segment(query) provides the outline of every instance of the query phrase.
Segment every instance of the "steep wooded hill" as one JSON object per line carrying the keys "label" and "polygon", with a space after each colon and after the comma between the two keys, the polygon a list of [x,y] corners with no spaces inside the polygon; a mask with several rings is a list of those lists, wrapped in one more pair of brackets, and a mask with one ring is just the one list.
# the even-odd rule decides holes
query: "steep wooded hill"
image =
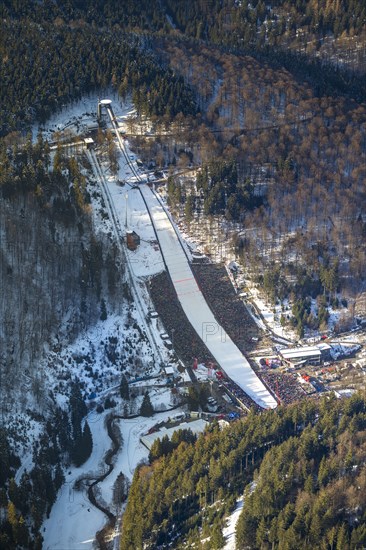
{"label": "steep wooded hill", "polygon": [[318,403],[305,402],[272,412],[253,415],[222,430],[217,426],[212,427],[192,443],[186,438],[170,452],[161,447],[161,455],[148,466],[141,466],[135,473],[122,526],[121,550],[148,548],[181,548],[191,543],[205,549],[215,549],[224,546],[221,531],[224,524],[224,517],[232,507],[236,497],[247,488],[243,510],[237,528],[237,544],[240,549],[286,548],[290,549],[315,547],[354,549],[363,547],[366,542],[365,518],[366,508],[365,492],[366,404],[363,396],[355,395],[348,401],[342,401],[325,399]]}
{"label": "steep wooded hill", "polygon": [[90,208],[90,199],[83,170],[74,157],[67,157],[61,147],[53,154],[52,169],[49,146],[40,137],[34,145],[29,138],[22,143],[17,141],[12,148],[7,148],[3,140],[1,149],[0,218],[1,241],[0,246],[1,316],[4,321],[0,335],[2,390],[2,411],[11,409],[13,405],[13,391],[17,388],[19,377],[23,372],[33,381],[34,391],[41,383],[42,375],[38,367],[38,361],[45,345],[54,345],[63,340],[71,342],[84,329],[96,322],[100,317],[105,301],[115,308],[121,299],[124,267],[114,246],[100,235],[96,236],[93,229]]}

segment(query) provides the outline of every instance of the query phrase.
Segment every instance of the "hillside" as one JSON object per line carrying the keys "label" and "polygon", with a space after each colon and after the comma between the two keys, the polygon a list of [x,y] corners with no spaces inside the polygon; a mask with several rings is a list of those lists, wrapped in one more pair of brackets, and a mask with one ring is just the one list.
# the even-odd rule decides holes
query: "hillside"
{"label": "hillside", "polygon": [[[237,497],[244,491],[244,506],[237,525],[236,538],[238,548],[308,548],[316,544],[339,548],[361,548],[366,542],[364,522],[365,506],[365,400],[357,394],[347,402],[325,399],[318,404],[307,402],[276,411],[250,415],[247,419],[221,429],[217,426],[209,430],[194,443],[183,442],[170,453],[155,457],[151,465],[139,468],[135,473],[122,526],[121,549],[160,548],[182,548],[189,544],[208,549],[223,548],[222,529]],[[135,522],[136,517],[141,518],[137,526]]]}
{"label": "hillside", "polygon": [[[178,436],[168,452],[155,450],[148,465],[146,448],[135,453],[143,433],[155,428],[156,420],[139,418],[144,398],[155,403],[146,409],[169,422],[169,408],[185,407],[195,393],[194,407],[207,409],[207,387],[184,371],[197,356],[208,364],[214,360],[183,314],[167,272],[142,200],[133,193],[143,181],[156,189],[186,238],[216,263],[235,259],[239,268],[229,283],[222,265],[198,264],[194,271],[216,317],[246,355],[263,344],[267,356],[276,341],[255,313],[252,297],[244,305],[235,291],[252,289],[294,341],[360,328],[365,318],[366,220],[365,168],[366,146],[366,11],[362,2],[326,0],[297,1],[169,0],[142,1],[92,0],[4,0],[0,7],[0,387],[0,549],[42,549],[45,518],[48,540],[55,541],[54,504],[62,519],[66,487],[78,494],[64,531],[71,541],[73,514],[99,476],[114,420],[126,438],[126,458],[116,451],[116,463],[124,465],[123,492],[118,494],[117,469],[96,489],[93,532],[84,531],[91,540],[112,516],[118,524],[137,461],[146,460],[136,471],[123,523],[120,548],[167,547],[170,538],[176,548],[193,543],[207,548],[222,547],[223,517],[245,491],[245,500],[237,531],[238,548],[365,547],[363,485],[365,403],[360,394],[343,403],[330,398],[317,404],[310,401],[248,418],[221,431],[213,426],[196,443],[188,433]],[[136,257],[126,255],[127,225],[134,218],[143,235]],[[113,128],[106,112],[97,123],[97,104],[100,97],[113,97],[120,128]],[[92,138],[96,154],[87,155],[84,137]],[[178,376],[173,385],[164,369],[169,365]],[[108,430],[104,424],[109,409],[115,411]],[[118,131],[126,149],[119,150],[116,135]],[[125,382],[130,383],[131,395],[122,395]],[[156,321],[150,316],[153,307],[160,311]],[[100,425],[88,426],[94,414]],[[237,405],[222,402],[229,412]],[[133,517],[145,518],[135,526]],[[102,549],[108,544],[98,535]]]}

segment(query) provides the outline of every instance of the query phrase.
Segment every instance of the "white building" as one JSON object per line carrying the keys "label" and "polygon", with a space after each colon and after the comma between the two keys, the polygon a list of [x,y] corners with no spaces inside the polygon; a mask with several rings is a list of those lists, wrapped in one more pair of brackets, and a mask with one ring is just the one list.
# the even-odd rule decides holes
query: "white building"
{"label": "white building", "polygon": [[321,362],[322,353],[318,347],[301,347],[299,348],[295,348],[283,349],[279,352],[281,357],[287,364],[294,365],[308,364],[315,365],[319,365]]}

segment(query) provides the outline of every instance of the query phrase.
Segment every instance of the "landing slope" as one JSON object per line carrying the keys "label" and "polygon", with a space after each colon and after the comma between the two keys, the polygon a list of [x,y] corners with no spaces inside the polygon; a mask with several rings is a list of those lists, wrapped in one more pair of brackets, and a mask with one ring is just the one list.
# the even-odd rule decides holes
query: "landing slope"
{"label": "landing slope", "polygon": [[169,218],[164,209],[148,186],[141,185],[140,189],[149,210],[159,241],[163,257],[183,309],[194,329],[206,345],[220,366],[235,383],[240,387],[260,406],[266,408],[276,408],[276,401],[252,369],[249,363],[215,318],[199,288],[181,244]]}

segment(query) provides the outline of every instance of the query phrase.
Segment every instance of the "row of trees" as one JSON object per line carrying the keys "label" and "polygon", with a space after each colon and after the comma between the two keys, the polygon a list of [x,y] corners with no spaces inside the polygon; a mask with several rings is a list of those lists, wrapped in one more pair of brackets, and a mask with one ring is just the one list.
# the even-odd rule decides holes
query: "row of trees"
{"label": "row of trees", "polygon": [[[138,5],[130,0],[126,1],[122,7],[117,0],[111,0],[81,3],[75,0],[40,4],[30,0],[26,0],[20,5],[14,0],[6,0],[2,5],[1,18],[28,18],[34,21],[44,20],[50,22],[56,21],[58,25],[72,24],[73,26],[90,25],[97,27],[107,26],[114,29],[144,30],[169,32],[178,29],[187,36],[243,48],[255,45],[262,48],[265,44],[297,47],[301,46],[311,52],[311,48],[306,46],[307,42],[314,41],[313,50],[321,49],[321,41],[329,32],[336,38],[350,34],[361,34],[364,29],[365,7],[356,0],[348,0],[342,3],[328,0],[292,2],[280,0],[274,0],[267,4],[260,0],[232,5],[229,0],[222,2],[212,1],[208,4],[203,0],[198,1],[188,9],[186,3],[182,0],[175,2],[169,0],[159,3],[153,3],[143,0]],[[172,22],[169,26],[167,14]],[[336,41],[336,52],[340,46]]]}
{"label": "row of trees", "polygon": [[295,36],[295,31],[299,28],[305,28],[308,33],[312,33],[320,38],[329,32],[337,37],[351,29],[356,33],[360,33],[364,28],[364,23],[366,15],[365,7],[355,0],[350,0],[340,3],[336,1],[323,0],[306,2],[305,0],[296,3],[280,0],[273,0],[268,4],[260,0],[256,0],[250,3],[246,1],[233,6],[228,1],[222,2],[210,2],[209,6],[204,0],[196,2],[193,10],[188,10],[183,0],[177,1],[167,0],[166,5],[177,26],[186,34],[213,41],[224,41],[233,44],[242,36],[245,47],[250,43],[264,43],[266,38],[271,44],[274,40],[284,42],[288,33]]}
{"label": "row of trees", "polygon": [[141,0],[138,4],[131,0],[126,0],[122,6],[117,0],[87,0],[83,2],[76,0],[37,3],[32,0],[25,0],[20,4],[15,0],[3,0],[1,8],[1,17],[19,19],[26,18],[33,21],[55,22],[56,26],[68,25],[73,28],[79,28],[87,24],[95,28],[106,27],[116,29],[126,28],[130,30],[147,30],[155,27],[160,28],[164,26],[166,20],[159,4],[153,3],[146,0]]}

